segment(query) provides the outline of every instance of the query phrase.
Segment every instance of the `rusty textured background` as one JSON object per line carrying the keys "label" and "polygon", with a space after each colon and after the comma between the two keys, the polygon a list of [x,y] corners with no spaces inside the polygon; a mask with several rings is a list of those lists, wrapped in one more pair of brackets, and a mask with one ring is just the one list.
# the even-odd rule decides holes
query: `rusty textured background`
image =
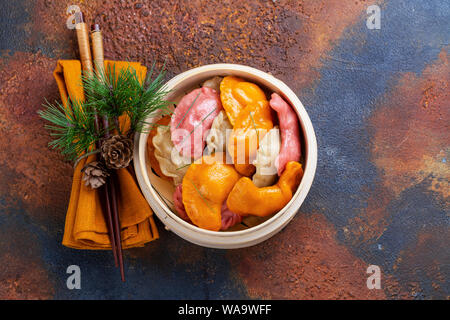
{"label": "rusty textured background", "polygon": [[[446,299],[450,298],[449,281],[449,177],[450,69],[449,65],[450,5],[447,0],[327,1],[157,0],[149,1],[13,0],[0,3],[0,299],[176,298],[399,299]],[[49,137],[36,113],[44,99],[55,100],[58,96],[52,72],[58,60],[78,57],[74,32],[65,29],[65,9],[70,4],[80,4],[88,21],[100,22],[104,30],[107,58],[137,60],[149,65],[155,60],[159,69],[166,60],[169,77],[198,65],[222,62],[247,64],[272,73],[287,83],[298,95],[306,107],[317,132],[319,151],[317,175],[309,195],[296,217],[283,231],[264,243],[248,249],[223,251],[202,248],[191,244],[164,230],[160,222],[161,239],[141,249],[128,250],[125,255],[127,282],[122,284],[109,252],[76,251],[60,245],[71,182],[72,168],[57,153],[47,150]],[[374,2],[382,8],[381,30],[369,30],[366,26],[366,7]],[[82,290],[66,289],[66,267],[72,264],[80,265],[82,272]],[[371,264],[380,265],[382,272],[382,290],[366,289],[366,268]]]}

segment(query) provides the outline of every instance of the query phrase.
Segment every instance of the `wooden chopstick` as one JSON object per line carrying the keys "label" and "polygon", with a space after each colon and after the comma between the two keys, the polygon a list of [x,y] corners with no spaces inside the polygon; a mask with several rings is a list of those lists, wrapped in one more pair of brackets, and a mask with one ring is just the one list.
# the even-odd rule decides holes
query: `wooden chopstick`
{"label": "wooden chopstick", "polygon": [[[122,247],[120,222],[118,213],[117,192],[115,183],[117,183],[115,171],[111,172],[110,182],[108,185],[111,198],[112,215],[110,220],[112,229],[112,233],[114,238],[116,254],[114,255],[118,257],[118,259],[122,282],[125,281]],[[99,25],[96,24],[92,26],[91,34],[94,63],[98,75],[104,72],[104,59],[103,40]],[[109,122],[106,116],[103,119],[103,126],[105,130],[105,138],[109,137]]]}
{"label": "wooden chopstick", "polygon": [[[91,54],[89,42],[88,29],[86,24],[83,19],[83,15],[80,11],[75,14],[78,15],[76,21],[79,21],[76,26],[76,31],[80,54],[80,58],[82,66],[83,72],[93,73],[93,67],[91,58]],[[118,266],[119,257],[116,242],[115,229],[113,225],[113,217],[111,207],[111,202],[110,191],[108,187],[108,181],[105,186],[102,187],[103,192],[105,201],[106,210],[105,214],[107,222],[109,236],[116,266]],[[100,132],[100,126],[98,117],[94,109],[95,115],[95,128],[97,133]],[[98,142],[96,148],[99,149],[100,145]]]}
{"label": "wooden chopstick", "polygon": [[76,31],[78,42],[80,57],[81,62],[83,71],[87,71],[92,73],[93,69],[92,63],[91,54],[89,43],[88,29],[86,23],[84,23],[83,16],[82,12],[76,12],[77,18],[75,20],[80,22],[76,24]]}
{"label": "wooden chopstick", "polygon": [[102,34],[100,30],[100,28],[98,24],[94,24],[91,28],[91,36],[92,44],[93,56],[94,66],[96,70],[98,73],[103,72],[104,72],[104,56],[103,43]]}
{"label": "wooden chopstick", "polygon": [[105,217],[107,223],[109,238],[110,236],[111,245],[111,249],[112,249],[115,262],[115,266],[117,267],[119,266],[118,261],[118,255],[116,243],[116,239],[114,230],[112,214],[111,205],[110,192],[108,188],[108,183],[107,183],[102,187],[103,195],[104,193],[105,204],[106,208]]}
{"label": "wooden chopstick", "polygon": [[120,222],[118,212],[117,196],[116,183],[117,182],[116,177],[117,176],[115,172],[112,172],[111,177],[112,183],[108,184],[111,189],[111,193],[113,197],[112,200],[113,222],[115,234],[117,241],[117,248],[118,252],[119,264],[121,276],[122,281],[125,282],[124,266],[123,259],[121,239],[120,228]]}

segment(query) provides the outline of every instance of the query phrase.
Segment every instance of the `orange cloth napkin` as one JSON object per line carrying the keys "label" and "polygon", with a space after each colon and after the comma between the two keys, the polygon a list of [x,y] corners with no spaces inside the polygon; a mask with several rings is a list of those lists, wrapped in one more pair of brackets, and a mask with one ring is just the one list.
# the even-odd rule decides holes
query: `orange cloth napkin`
{"label": "orange cloth napkin", "polygon": [[[67,212],[63,239],[62,244],[68,247],[79,249],[111,249],[111,245],[98,190],[85,186],[82,176],[81,170],[85,164],[95,160],[96,155],[92,155],[79,161],[75,169],[69,205]],[[140,191],[133,177],[127,169],[118,169],[117,173],[118,181],[118,205],[121,228],[122,248],[138,247],[159,237],[155,223],[152,216],[152,211]],[[81,65],[79,60],[59,60],[54,75],[64,106],[67,106],[68,97],[83,101],[84,95],[81,79]],[[134,68],[143,82],[147,69],[139,63],[129,62],[123,62],[105,61],[105,67],[107,71],[109,66],[114,66],[116,74],[123,68],[130,66]],[[126,120],[124,116],[120,121],[124,124]]]}

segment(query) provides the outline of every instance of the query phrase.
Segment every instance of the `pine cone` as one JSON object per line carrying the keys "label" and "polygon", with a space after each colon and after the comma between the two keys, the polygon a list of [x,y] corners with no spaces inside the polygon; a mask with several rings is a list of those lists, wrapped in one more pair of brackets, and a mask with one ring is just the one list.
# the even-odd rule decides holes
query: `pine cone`
{"label": "pine cone", "polygon": [[132,159],[133,153],[133,144],[132,140],[123,135],[114,135],[109,138],[102,143],[101,148],[101,154],[104,160],[107,167],[111,169],[118,169],[127,167]]}
{"label": "pine cone", "polygon": [[97,161],[93,161],[85,165],[82,170],[83,174],[83,181],[86,181],[85,185],[87,186],[90,185],[92,189],[94,189],[98,188],[104,184],[105,184],[106,180],[106,179],[109,175],[109,174],[106,168],[102,163]]}

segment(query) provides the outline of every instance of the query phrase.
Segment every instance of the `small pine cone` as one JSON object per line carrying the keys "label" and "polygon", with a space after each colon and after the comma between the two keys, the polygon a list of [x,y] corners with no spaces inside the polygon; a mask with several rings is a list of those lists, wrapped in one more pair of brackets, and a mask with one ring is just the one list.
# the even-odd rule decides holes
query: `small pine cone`
{"label": "small pine cone", "polygon": [[92,189],[95,189],[101,187],[106,182],[106,178],[110,175],[109,174],[106,168],[102,163],[97,161],[93,161],[85,165],[82,170],[83,174],[83,181],[86,181],[85,185],[87,186],[90,185]]}
{"label": "small pine cone", "polygon": [[133,155],[133,144],[132,140],[123,135],[114,135],[104,141],[101,146],[101,154],[104,160],[107,167],[111,169],[118,169],[127,167],[132,159]]}

